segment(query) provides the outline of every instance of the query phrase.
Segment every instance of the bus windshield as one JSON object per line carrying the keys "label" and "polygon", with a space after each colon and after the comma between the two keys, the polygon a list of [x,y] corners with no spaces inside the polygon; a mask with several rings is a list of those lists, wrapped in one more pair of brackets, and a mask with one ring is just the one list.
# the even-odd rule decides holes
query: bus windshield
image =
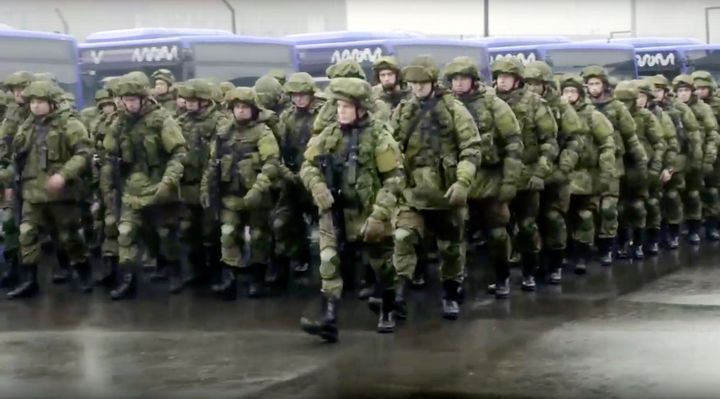
{"label": "bus windshield", "polygon": [[686,53],[689,66],[689,73],[699,70],[704,70],[710,72],[714,77],[716,81],[720,80],[720,49],[709,49],[705,50],[688,50]]}
{"label": "bus windshield", "polygon": [[290,73],[294,71],[294,53],[292,47],[279,44],[253,43],[197,43],[192,45],[192,50],[194,62],[194,77],[214,78],[220,81],[231,81],[237,86],[252,86],[257,79],[275,68]]}
{"label": "bus windshield", "polygon": [[598,49],[548,49],[546,55],[546,62],[553,68],[553,72],[557,74],[572,73],[579,73],[585,67],[589,65],[601,65],[606,69],[609,75],[620,80],[634,79],[636,77],[634,52],[626,50]]}
{"label": "bus windshield", "polygon": [[74,42],[67,40],[60,40],[6,36],[0,36],[0,78],[20,70],[26,70],[34,73],[47,72],[52,73],[56,78],[60,86],[65,90],[77,96],[78,72],[76,49]]}

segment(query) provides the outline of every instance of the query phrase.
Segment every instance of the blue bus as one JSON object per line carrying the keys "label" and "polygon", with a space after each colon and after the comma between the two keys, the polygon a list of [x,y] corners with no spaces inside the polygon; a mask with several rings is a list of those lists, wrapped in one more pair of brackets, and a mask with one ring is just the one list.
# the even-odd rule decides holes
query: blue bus
{"label": "blue bus", "polygon": [[720,45],[699,44],[697,45],[654,47],[638,49],[636,56],[639,74],[642,76],[652,76],[657,74],[661,74],[671,79],[680,74],[688,74],[698,70],[705,70],[711,73],[716,79],[720,81]]}
{"label": "blue bus", "polygon": [[198,77],[213,78],[219,81],[230,81],[239,86],[252,86],[257,78],[265,74],[271,69],[280,69],[290,74],[298,68],[296,52],[293,43],[283,39],[217,34],[213,35],[181,36],[147,39],[85,43],[79,44],[82,78],[82,89],[86,96],[92,97],[97,89],[102,87],[105,79],[121,75],[134,70],[141,70],[149,75],[159,68],[169,69],[179,81]]}
{"label": "blue bus", "polygon": [[353,59],[360,63],[369,79],[373,76],[372,69],[373,62],[383,56],[395,56],[401,65],[407,65],[416,55],[427,54],[432,55],[440,68],[456,57],[462,55],[472,57],[476,61],[481,72],[485,77],[489,79],[489,62],[487,45],[465,40],[417,38],[410,39],[385,39],[324,44],[304,45],[297,46],[300,71],[307,72],[321,84],[327,80],[325,72],[327,67],[341,61]]}
{"label": "blue bus", "polygon": [[607,40],[589,40],[583,42],[590,43],[605,43],[628,44],[636,48],[670,46],[690,45],[697,44],[702,44],[703,42],[697,39],[686,37],[626,37],[622,38],[614,38]]}
{"label": "blue bus", "polygon": [[0,29],[0,79],[16,71],[25,70],[35,73],[48,72],[55,76],[60,86],[66,91],[73,93],[79,106],[83,105],[83,97],[80,88],[80,77],[78,65],[77,43],[70,35],[10,29]]}
{"label": "blue bus", "polygon": [[197,36],[220,35],[232,35],[233,33],[227,30],[209,29],[173,28],[134,28],[132,29],[111,30],[92,33],[86,38],[85,43],[91,43],[136,40],[183,36]]}
{"label": "blue bus", "polygon": [[293,42],[297,45],[301,45],[324,44],[384,39],[420,38],[423,35],[407,32],[382,32],[360,31],[331,31],[329,32],[318,32],[287,35],[284,38]]}
{"label": "blue bus", "polygon": [[546,44],[557,43],[568,43],[572,41],[569,38],[564,36],[497,36],[495,37],[489,37],[466,39],[486,44],[490,49],[498,47],[503,47]]}
{"label": "blue bus", "polygon": [[635,60],[635,50],[633,46],[626,44],[600,43],[589,42],[573,42],[569,43],[547,44],[538,45],[497,48],[490,49],[490,56],[491,60],[501,57],[513,56],[518,58],[525,63],[538,60],[542,60],[548,63],[556,74],[573,73],[579,73],[585,66],[598,64],[604,66],[610,75],[620,80],[633,79],[638,76]]}

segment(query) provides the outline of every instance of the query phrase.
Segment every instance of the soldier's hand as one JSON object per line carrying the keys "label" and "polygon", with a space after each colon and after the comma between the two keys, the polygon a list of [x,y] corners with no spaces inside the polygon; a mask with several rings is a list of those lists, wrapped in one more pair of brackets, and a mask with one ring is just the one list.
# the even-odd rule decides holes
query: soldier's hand
{"label": "soldier's hand", "polygon": [[65,179],[62,175],[58,174],[54,174],[48,179],[47,186],[48,191],[52,193],[58,193],[62,191],[65,186]]}
{"label": "soldier's hand", "polygon": [[660,176],[660,180],[662,184],[664,184],[668,183],[671,179],[674,173],[674,171],[671,167],[671,169],[665,169],[661,172]]}
{"label": "soldier's hand", "polygon": [[320,182],[315,184],[312,189],[312,195],[315,202],[320,211],[325,211],[331,208],[334,202],[334,199],[326,184],[324,182]]}
{"label": "soldier's hand", "polygon": [[374,217],[370,216],[364,223],[361,229],[361,233],[364,242],[372,243],[380,241],[384,237],[385,233],[385,222]]}
{"label": "soldier's hand", "polygon": [[452,184],[445,194],[444,196],[452,206],[459,207],[465,206],[467,202],[468,192],[468,187],[466,184],[459,181]]}
{"label": "soldier's hand", "polygon": [[10,188],[6,188],[4,191],[4,199],[9,202],[14,200],[15,192],[14,194],[14,189]]}
{"label": "soldier's hand", "polygon": [[528,180],[527,190],[534,191],[540,191],[544,190],[544,180],[541,178],[537,176],[533,176]]}
{"label": "soldier's hand", "polygon": [[517,187],[512,184],[501,184],[498,195],[498,201],[503,202],[509,202],[516,196],[517,192]]}

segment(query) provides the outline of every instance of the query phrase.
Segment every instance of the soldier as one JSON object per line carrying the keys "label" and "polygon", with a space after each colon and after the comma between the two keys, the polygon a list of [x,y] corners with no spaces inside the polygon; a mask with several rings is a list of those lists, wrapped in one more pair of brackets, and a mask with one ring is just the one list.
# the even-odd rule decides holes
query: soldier
{"label": "soldier", "polygon": [[[469,237],[482,228],[489,239],[489,256],[494,268],[496,280],[501,286],[509,277],[509,259],[511,247],[511,239],[506,227],[510,222],[509,204],[517,192],[519,180],[523,167],[521,159],[523,147],[519,124],[511,108],[490,89],[483,84],[476,63],[469,57],[462,56],[454,59],[445,67],[445,78],[450,81],[453,93],[466,107],[480,132],[482,160],[469,194],[468,205],[469,214],[468,223]],[[504,298],[502,291],[497,298]]]}
{"label": "soldier", "polygon": [[[702,217],[702,207],[701,194],[704,189],[704,181],[703,177],[705,134],[691,108],[686,104],[670,96],[670,81],[662,75],[657,75],[650,78],[653,84],[656,103],[665,110],[672,120],[677,134],[679,150],[671,180],[665,185],[663,196],[663,216],[668,226],[666,241],[668,248],[675,249],[679,247],[680,224],[686,219],[689,228],[688,240],[693,244],[698,244],[700,240],[699,233]],[[692,83],[685,79],[686,85]]]}
{"label": "soldier", "polygon": [[203,209],[200,202],[201,180],[208,165],[210,146],[221,129],[230,123],[226,114],[218,109],[217,103],[213,97],[213,86],[207,81],[200,79],[192,79],[183,83],[178,89],[177,96],[184,99],[187,112],[177,119],[189,148],[183,162],[184,167],[180,187],[180,192],[184,207],[180,219],[180,238],[185,247],[189,249],[188,259],[191,268],[189,276],[180,284],[174,285],[171,289],[171,293],[179,293],[185,284],[196,282],[213,273],[219,266],[220,259],[219,234],[220,229],[217,221],[211,212]]}
{"label": "soldier", "polygon": [[[353,60],[346,60],[330,66],[326,70],[326,74],[329,80],[340,77],[352,77],[367,80],[365,73],[359,63]],[[331,101],[327,101],[320,110],[313,126],[313,134],[318,134],[327,126],[336,121],[337,114],[335,110],[335,105]],[[373,114],[376,119],[383,120],[388,120],[392,111],[388,105],[383,101],[379,99],[373,99],[373,107],[369,111]]]}
{"label": "soldier", "polygon": [[267,75],[276,79],[280,84],[284,86],[286,82],[286,72],[283,70],[278,68],[274,68],[269,71],[268,71]]}
{"label": "soldier", "polygon": [[311,195],[305,190],[298,176],[303,160],[303,153],[312,134],[312,127],[324,102],[316,97],[317,90],[311,76],[303,72],[290,75],[284,87],[285,92],[291,99],[291,106],[280,115],[279,144],[284,164],[283,172],[286,176],[280,184],[279,198],[273,211],[272,226],[275,240],[272,276],[280,289],[287,284],[289,269],[299,274],[307,271],[310,261],[309,229],[304,219],[315,216]]}
{"label": "soldier", "polygon": [[[522,282],[522,289],[526,291],[535,290],[535,275],[538,270],[541,241],[537,222],[540,204],[540,194],[545,188],[545,180],[551,176],[558,153],[557,133],[558,127],[552,112],[545,101],[540,96],[524,87],[523,77],[524,67],[517,58],[498,58],[492,65],[492,73],[495,80],[498,96],[510,105],[519,122],[524,146],[522,158],[524,169],[519,182],[519,190],[510,206],[518,229],[515,239],[515,251],[521,255],[523,277]],[[506,282],[499,285],[492,284],[489,288],[490,292],[494,292],[497,297],[506,297],[509,293],[509,286]]]}
{"label": "soldier", "polygon": [[14,160],[13,169],[22,185],[17,191],[10,189],[8,195],[18,195],[22,200],[22,212],[20,228],[21,271],[22,277],[21,283],[6,295],[10,299],[34,296],[38,292],[37,271],[41,253],[40,231],[51,225],[54,241],[58,243],[57,252],[58,262],[65,270],[72,267],[81,285],[81,290],[86,293],[92,291],[91,269],[87,259],[87,249],[80,233],[80,209],[76,196],[82,181],[82,176],[89,171],[92,149],[88,134],[82,123],[75,117],[62,112],[58,109],[62,91],[51,82],[33,82],[22,92],[32,114],[18,128],[11,145],[11,152]]}
{"label": "soldier", "polygon": [[413,93],[413,98],[400,104],[394,111],[391,123],[395,138],[404,154],[404,164],[408,179],[408,187],[404,192],[404,200],[395,219],[394,246],[393,262],[398,278],[396,290],[396,316],[403,319],[406,315],[404,293],[407,283],[412,279],[417,262],[416,247],[431,225],[436,236],[441,262],[441,277],[443,289],[443,316],[448,319],[456,319],[459,314],[459,293],[464,273],[463,250],[467,195],[473,183],[475,173],[481,161],[481,144],[477,127],[467,109],[449,93],[438,85],[439,72],[432,57],[424,55],[415,58],[403,71],[403,75],[410,85]]}
{"label": "soldier", "polygon": [[582,122],[571,104],[559,95],[554,77],[551,68],[543,61],[535,61],[526,65],[524,75],[524,81],[529,90],[541,96],[547,103],[558,126],[558,135],[557,139],[560,151],[556,167],[547,182],[541,201],[542,214],[541,219],[541,229],[543,240],[543,248],[549,265],[550,283],[560,283],[568,238],[566,220],[571,198],[570,177],[572,173],[576,168],[581,149],[581,134],[583,129]]}
{"label": "soldier", "polygon": [[355,252],[364,253],[375,271],[382,293],[382,302],[379,310],[378,333],[393,332],[395,327],[393,312],[395,305],[394,274],[391,262],[392,250],[392,235],[391,218],[405,183],[399,148],[385,124],[375,119],[367,110],[372,107],[371,88],[366,81],[356,78],[338,78],[331,81],[329,89],[332,101],[337,106],[338,120],[309,142],[301,172],[303,182],[312,195],[320,215],[320,274],[322,281],[322,310],[320,322],[302,318],[301,325],[306,332],[332,342],[338,340],[337,311],[344,283],[339,269],[344,262],[353,262]]}
{"label": "soldier", "polygon": [[636,127],[636,134],[648,157],[648,162],[644,164],[633,163],[629,162],[625,164],[625,174],[620,183],[619,223],[620,227],[618,245],[618,258],[625,259],[631,257],[637,260],[644,259],[645,232],[647,219],[652,219],[649,227],[660,228],[660,204],[658,195],[660,187],[660,176],[663,171],[663,163],[666,147],[662,131],[662,127],[656,117],[648,110],[637,106],[638,89],[632,81],[623,81],[618,83],[614,91],[615,98],[623,103],[633,117]]}
{"label": "soldier", "polygon": [[659,244],[663,218],[663,194],[677,167],[677,160],[680,150],[675,126],[669,113],[665,112],[660,105],[656,103],[652,83],[647,79],[635,80],[638,91],[637,104],[638,108],[646,108],[652,112],[660,123],[662,131],[662,138],[665,144],[665,154],[662,162],[663,166],[658,185],[651,180],[649,193],[651,202],[646,205],[647,215],[647,254],[656,256],[659,252]]}
{"label": "soldier", "polygon": [[403,81],[399,64],[396,58],[391,56],[384,56],[375,61],[373,65],[374,78],[377,83],[373,88],[373,97],[386,103],[391,110],[395,109],[402,100],[410,99],[411,93]]}
{"label": "soldier", "polygon": [[[614,138],[616,146],[616,170],[619,178],[625,175],[625,163],[637,165],[640,169],[648,163],[648,157],[636,134],[636,127],[634,119],[626,107],[613,96],[607,72],[602,66],[592,65],[581,70],[581,75],[586,85],[587,93],[593,105],[610,120],[614,129]],[[613,259],[612,247],[618,230],[618,200],[620,193],[619,185],[611,189],[617,188],[617,192],[602,197],[600,204],[601,226],[598,237],[598,250],[600,254],[600,261],[603,266],[611,266]],[[643,173],[641,169],[639,173]]]}
{"label": "soldier", "polygon": [[[599,237],[606,237],[614,233],[617,217],[612,209],[601,208],[604,198],[617,195],[619,182],[616,171],[614,129],[611,123],[604,114],[596,110],[586,97],[583,79],[577,75],[567,75],[562,77],[560,84],[562,95],[574,108],[581,119],[582,125],[580,153],[576,168],[570,175],[571,198],[568,216],[572,239],[574,272],[580,275],[585,274],[597,231]],[[550,277],[550,283],[558,283],[561,278],[560,270],[555,270]],[[602,212],[612,212],[609,218]]]}
{"label": "soldier", "polygon": [[266,75],[260,78],[255,82],[254,89],[256,91],[258,98],[260,107],[272,111],[277,115],[281,115],[288,106],[283,95],[283,87],[275,78]]}
{"label": "soldier", "polygon": [[[29,106],[22,95],[23,90],[33,81],[33,74],[26,71],[18,71],[7,76],[4,80],[4,86],[9,91],[12,98],[9,103],[4,118],[0,127],[0,165],[5,173],[11,172],[12,160],[11,144],[20,124],[28,118],[30,114]],[[19,207],[13,210],[14,205],[8,197],[3,204],[3,216],[2,227],[4,239],[4,249],[3,255],[7,268],[0,278],[0,288],[12,287],[17,281],[19,260],[19,232],[18,228],[20,221],[18,216],[21,211]],[[67,280],[67,274],[55,270],[53,277],[53,283]]]}
{"label": "soldier", "polygon": [[153,83],[152,93],[153,97],[164,107],[175,114],[177,105],[173,86],[175,83],[175,78],[171,71],[164,69],[158,69],[151,75],[152,85]]}
{"label": "soldier", "polygon": [[[705,230],[706,238],[711,241],[716,241],[720,240],[720,233],[718,224],[720,221],[720,161],[716,160],[713,166],[713,171],[706,178],[706,205],[704,210],[705,222]],[[696,71],[691,75],[695,89],[695,94],[699,100],[709,105],[715,117],[716,123],[720,120],[720,98],[714,94],[717,89],[717,85],[712,75],[706,71]]]}
{"label": "soldier", "polygon": [[[718,124],[711,107],[696,96],[694,92],[694,81],[690,75],[680,74],[673,79],[673,85],[676,94],[677,100],[688,105],[693,112],[699,124],[704,142],[702,167],[704,182],[703,203],[702,216],[712,221],[716,220],[719,197],[718,188],[714,187],[712,179],[714,172],[714,167],[717,161],[718,135]],[[692,244],[699,244],[700,222],[688,221],[689,228],[688,239]],[[716,238],[710,235],[709,239],[713,240]]]}
{"label": "soldier", "polygon": [[[170,112],[157,104],[150,98],[147,77],[130,73],[123,76],[117,86],[117,94],[121,99],[123,107],[104,138],[103,146],[108,158],[106,176],[112,176],[111,186],[114,191],[115,202],[113,208],[118,219],[119,269],[121,276],[118,286],[109,294],[113,300],[125,299],[134,295],[137,285],[137,260],[141,243],[145,242],[152,256],[158,256],[158,267],[165,266],[174,278],[173,285],[178,283],[180,264],[180,249],[178,238],[180,203],[178,186],[183,172],[183,160],[186,154],[186,144],[180,129]],[[116,203],[121,198],[121,204]]]}
{"label": "soldier", "polygon": [[[236,275],[240,270],[247,269],[252,276],[248,294],[251,298],[263,295],[264,278],[271,255],[272,232],[270,224],[270,212],[273,205],[269,197],[271,185],[280,177],[281,171],[280,151],[274,135],[266,123],[268,112],[258,107],[257,96],[252,88],[240,87],[229,91],[225,99],[233,114],[230,124],[222,129],[212,145],[210,159],[214,162],[205,171],[201,187],[201,204],[213,212],[219,212],[221,225],[222,271],[222,281],[211,288],[225,300],[235,300],[237,296]],[[244,256],[244,227],[249,226],[251,236],[249,257]],[[246,257],[249,263],[245,264]]]}

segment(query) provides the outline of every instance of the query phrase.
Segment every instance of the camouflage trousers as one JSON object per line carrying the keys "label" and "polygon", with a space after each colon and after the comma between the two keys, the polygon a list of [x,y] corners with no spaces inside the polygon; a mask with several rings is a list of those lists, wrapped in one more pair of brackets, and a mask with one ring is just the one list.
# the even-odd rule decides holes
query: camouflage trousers
{"label": "camouflage trousers", "polygon": [[306,216],[318,213],[312,202],[312,197],[302,185],[289,181],[278,193],[278,200],[272,212],[272,226],[274,241],[273,256],[309,261],[310,255],[309,229],[305,221]]}
{"label": "camouflage trousers", "polygon": [[600,196],[586,195],[571,195],[568,213],[568,224],[571,231],[572,240],[579,243],[589,246],[593,245],[596,234],[596,227],[601,225],[601,215],[599,211],[600,207]]}
{"label": "camouflage trousers", "polygon": [[342,249],[338,248],[338,244],[333,223],[332,215],[330,211],[319,214],[319,241],[320,259],[319,272],[321,279],[321,291],[326,295],[333,298],[341,298],[344,284],[341,271],[341,267],[352,268],[357,260],[369,263],[376,275],[378,283],[383,287],[390,287],[394,284],[395,272],[392,266],[392,239],[390,223],[387,224],[385,237],[378,242],[370,243],[363,242],[359,235],[358,223],[346,220],[346,233],[348,240]]}
{"label": "camouflage trousers", "polygon": [[705,188],[702,195],[703,209],[703,216],[706,218],[712,218],[716,219],[720,218],[720,160],[714,164],[714,170],[710,175],[705,177]]}
{"label": "camouflage trousers", "polygon": [[466,208],[442,210],[426,210],[418,209],[407,206],[401,206],[395,219],[393,265],[397,275],[412,280],[417,264],[417,258],[416,248],[426,235],[428,229],[432,229],[435,234],[440,258],[441,280],[451,280],[462,281],[464,272],[464,236]]}
{"label": "camouflage trousers", "polygon": [[8,255],[14,251],[17,252],[20,246],[19,241],[19,230],[15,218],[15,210],[11,207],[3,208],[3,214],[2,227],[4,239],[4,252],[8,254]]}
{"label": "camouflage trousers", "polygon": [[141,209],[133,209],[123,204],[118,229],[119,260],[120,264],[135,264],[138,260],[141,248],[145,247],[148,253],[168,261],[176,261],[180,260],[181,248],[179,237],[179,218],[181,210],[181,204],[177,203],[152,205]]}
{"label": "camouflage trousers", "polygon": [[79,204],[70,202],[36,203],[25,202],[23,205],[21,223],[19,227],[20,259],[22,264],[31,265],[37,265],[40,260],[41,248],[40,233],[47,229],[56,243],[58,254],[69,259],[70,265],[74,265],[85,262],[87,258],[87,247],[83,237],[80,233],[81,209]]}
{"label": "camouflage trousers", "polygon": [[541,248],[541,239],[537,221],[540,209],[540,200],[541,192],[537,191],[520,190],[512,201],[510,205],[512,216],[517,226],[517,231],[514,241],[514,248],[516,252],[520,254],[527,253],[538,253]]}
{"label": "camouflage trousers", "polygon": [[570,203],[570,184],[551,184],[546,186],[541,196],[541,206],[540,227],[543,249],[552,250],[565,250],[567,243],[567,230],[566,218]]}
{"label": "camouflage trousers", "polygon": [[488,240],[488,254],[494,270],[499,280],[506,278],[506,268],[508,272],[511,249],[511,238],[508,232],[507,227],[510,221],[510,216],[509,203],[498,201],[497,197],[491,197],[478,200],[468,200],[468,231],[472,232],[483,231]]}
{"label": "camouflage trousers", "polygon": [[625,178],[621,179],[620,196],[620,200],[618,206],[619,222],[620,228],[645,229],[647,214],[645,204],[649,197],[647,186],[639,183],[638,181],[629,181]]}
{"label": "camouflage trousers", "polygon": [[686,173],[678,172],[674,173],[670,181],[663,187],[662,198],[662,217],[665,222],[669,224],[680,224],[685,220],[694,220],[698,221],[702,219],[702,201],[701,194],[704,189],[704,180],[701,173],[696,170],[691,170]]}
{"label": "camouflage trousers", "polygon": [[179,236],[184,248],[189,250],[189,260],[192,265],[201,265],[205,263],[205,256],[207,251],[216,251],[220,241],[220,228],[219,223],[211,212],[204,210],[200,205],[192,204],[184,204],[180,213]]}
{"label": "camouflage trousers", "polygon": [[[221,209],[220,220],[221,261],[228,266],[241,268],[254,264],[268,265],[270,258],[272,235],[270,220],[269,209],[248,210],[238,211],[225,208]],[[245,230],[248,226],[250,234],[249,243],[246,239]],[[246,243],[250,253],[246,254]]]}

